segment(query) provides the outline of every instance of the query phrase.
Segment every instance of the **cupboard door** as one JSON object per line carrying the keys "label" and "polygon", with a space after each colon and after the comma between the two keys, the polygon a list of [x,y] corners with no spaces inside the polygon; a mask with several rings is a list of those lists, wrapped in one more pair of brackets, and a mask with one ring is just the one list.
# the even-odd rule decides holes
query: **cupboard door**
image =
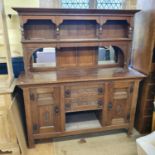
{"label": "cupboard door", "polygon": [[60,131],[60,95],[60,91],[59,87],[37,87],[35,88],[31,88],[30,91],[31,108],[32,124],[33,129],[33,133],[40,133],[55,132]]}
{"label": "cupboard door", "polygon": [[133,82],[125,81],[114,81],[116,82],[109,83],[109,89],[108,93],[109,98],[107,106],[107,125],[119,125],[125,123],[129,123],[130,117],[130,111],[132,99],[132,95],[134,83]]}

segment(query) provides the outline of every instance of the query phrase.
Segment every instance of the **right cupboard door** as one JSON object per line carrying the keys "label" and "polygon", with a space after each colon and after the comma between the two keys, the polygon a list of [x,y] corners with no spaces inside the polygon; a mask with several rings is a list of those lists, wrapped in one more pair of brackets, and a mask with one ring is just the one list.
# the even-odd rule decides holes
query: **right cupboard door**
{"label": "right cupboard door", "polygon": [[132,95],[134,87],[134,83],[130,81],[116,81],[114,82],[110,82],[108,85],[108,96],[107,111],[107,118],[106,125],[119,125],[127,123],[129,123],[130,117],[130,112],[132,99]]}

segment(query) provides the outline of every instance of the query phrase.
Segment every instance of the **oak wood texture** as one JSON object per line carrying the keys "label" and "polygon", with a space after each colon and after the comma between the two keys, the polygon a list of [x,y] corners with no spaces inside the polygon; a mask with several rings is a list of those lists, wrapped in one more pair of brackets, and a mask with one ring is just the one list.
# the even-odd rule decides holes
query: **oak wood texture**
{"label": "oak wood texture", "polygon": [[[108,65],[105,67],[123,66],[127,71],[129,62],[131,46],[133,25],[133,15],[140,10],[108,10],[86,9],[56,9],[34,8],[13,8],[19,15],[21,23],[22,37],[22,41],[24,52],[24,57],[25,71],[27,75],[29,72],[45,70],[54,70],[62,68],[75,67],[83,67],[88,66],[92,67],[95,66],[100,67],[97,63],[97,58],[98,54],[96,50],[97,47],[108,46],[116,46],[121,50],[123,57],[119,58],[119,63],[116,65]],[[43,48],[46,47],[55,47],[58,54],[56,58],[57,59],[57,63],[56,67],[41,68],[37,68],[32,67],[32,54],[39,48]]]}
{"label": "oak wood texture", "polygon": [[[133,126],[136,105],[139,83],[145,76],[134,69],[128,68],[132,39],[133,17],[138,10],[108,10],[62,9],[14,8],[19,14],[21,22],[22,32],[22,42],[24,51],[25,73],[21,74],[18,80],[18,85],[23,91],[26,117],[28,140],[28,146],[34,148],[35,140],[39,139],[86,133],[96,132],[123,128],[128,130],[128,134],[131,134]],[[36,49],[45,47],[56,47],[56,67],[43,69],[44,68],[32,68],[32,55]],[[72,130],[67,130],[67,119],[78,113],[84,113],[87,111],[96,115],[96,120],[100,125],[96,127]],[[116,49],[117,53],[118,62],[110,65],[98,65],[98,47],[103,47],[112,46]],[[77,120],[70,124],[73,124],[79,121],[77,117]]]}
{"label": "oak wood texture", "polygon": [[151,0],[148,1],[148,5],[145,5],[145,4],[144,0],[138,0],[137,3],[137,7],[143,11],[137,13],[135,16],[134,37],[133,46],[132,63],[132,67],[137,70],[147,75],[147,79],[144,80],[141,84],[141,89],[138,100],[138,104],[137,108],[135,125],[136,129],[141,133],[146,133],[144,134],[151,132],[153,108],[153,102],[155,91],[155,81],[154,76],[155,66],[154,67],[155,44],[155,2]]}

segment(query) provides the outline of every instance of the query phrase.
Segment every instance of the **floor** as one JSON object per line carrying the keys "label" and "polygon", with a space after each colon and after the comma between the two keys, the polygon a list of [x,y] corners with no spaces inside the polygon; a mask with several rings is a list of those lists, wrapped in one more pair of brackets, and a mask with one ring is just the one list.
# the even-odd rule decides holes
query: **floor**
{"label": "floor", "polygon": [[[136,155],[137,155],[135,139],[140,136],[137,132],[133,132],[133,135],[130,137],[127,136],[125,132],[112,133],[114,132],[110,133],[104,133],[98,136],[99,135],[88,136],[85,140],[85,135],[84,137],[84,141],[81,142],[81,137],[83,140],[83,136],[84,135],[73,138],[73,136],[67,138],[67,142],[65,137],[63,140],[63,138],[56,140],[55,139],[55,143],[52,143],[52,140],[50,140],[46,142],[42,142],[35,145],[35,148],[29,149],[26,155],[71,155],[69,154],[75,155],[79,154],[79,150],[81,155],[86,154],[84,153],[89,154],[93,153],[93,155],[94,155],[94,149],[96,149],[96,150],[95,154],[98,155],[102,154],[103,155],[107,155],[111,154],[111,146],[116,149],[112,152],[116,155],[124,154],[124,153],[120,153],[122,152],[122,150],[127,151],[125,154]],[[125,135],[123,137],[119,137],[120,133]],[[122,149],[121,150],[120,152],[115,150],[119,150],[120,149]],[[106,150],[107,153],[102,153]],[[128,153],[130,152],[130,149],[132,153]],[[64,150],[65,150],[65,152],[61,151]],[[104,136],[103,137],[103,138],[100,137]],[[126,142],[127,144],[127,145],[125,144]],[[79,149],[78,150],[78,151],[75,150]],[[110,149],[110,153],[107,152],[109,152]],[[93,139],[91,138],[94,137]],[[79,142],[80,140],[80,144]],[[129,147],[128,145],[129,143]],[[103,151],[102,149],[103,147]]]}
{"label": "floor", "polygon": [[35,148],[29,149],[28,148],[27,155],[54,155],[54,148],[53,143],[49,142],[44,142],[46,143],[37,144],[36,143]]}

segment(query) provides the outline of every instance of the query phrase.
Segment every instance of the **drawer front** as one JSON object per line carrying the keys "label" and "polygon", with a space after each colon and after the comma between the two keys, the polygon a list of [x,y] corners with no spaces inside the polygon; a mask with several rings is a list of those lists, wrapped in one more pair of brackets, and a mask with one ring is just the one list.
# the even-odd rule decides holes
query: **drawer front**
{"label": "drawer front", "polygon": [[65,86],[64,96],[65,98],[65,111],[68,112],[78,111],[89,110],[101,109],[103,104],[104,98],[104,83],[77,83],[79,84],[69,85]]}
{"label": "drawer front", "polygon": [[65,111],[68,112],[79,111],[86,110],[90,110],[101,109],[103,105],[103,98],[99,98],[95,97],[94,98],[90,97],[92,98],[88,97],[90,98],[81,98],[69,99],[65,99]]}
{"label": "drawer front", "polygon": [[80,97],[96,96],[103,95],[104,93],[104,86],[103,82],[102,84],[96,84],[86,83],[88,84],[84,83],[86,84],[80,84],[68,86],[65,87],[65,91],[64,94],[65,98],[75,98],[79,97],[82,98]]}

